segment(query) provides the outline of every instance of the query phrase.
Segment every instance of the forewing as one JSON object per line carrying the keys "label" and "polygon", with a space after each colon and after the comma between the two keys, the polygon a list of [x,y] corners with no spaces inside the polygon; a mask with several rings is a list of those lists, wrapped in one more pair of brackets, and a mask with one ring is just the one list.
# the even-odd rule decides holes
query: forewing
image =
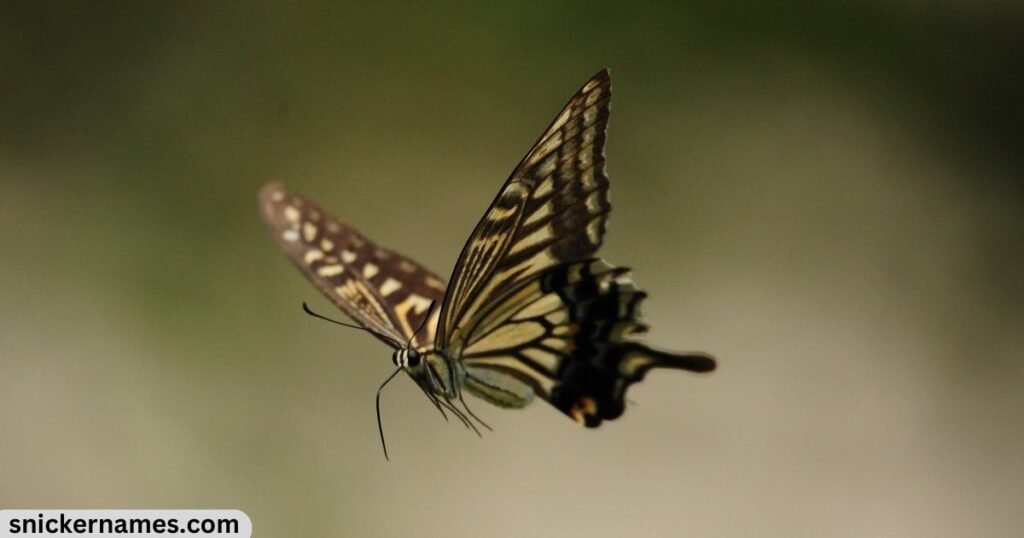
{"label": "forewing", "polygon": [[626,391],[630,385],[641,380],[650,369],[658,367],[704,372],[714,369],[715,361],[702,353],[666,353],[625,338],[647,329],[640,319],[639,306],[646,294],[635,286],[626,270],[595,259],[552,268],[514,289],[482,311],[477,323],[465,333],[466,341],[460,358],[465,372],[465,387],[473,393],[495,404],[507,407],[522,407],[536,394],[570,417],[591,427],[620,416],[624,409]]}
{"label": "forewing", "polygon": [[[423,322],[432,301],[442,302],[445,286],[443,281],[417,263],[394,252],[377,245],[306,198],[287,193],[279,182],[264,186],[259,195],[261,214],[273,237],[300,271],[330,300],[355,321],[372,331],[381,339],[404,344]],[[430,319],[413,343],[422,350],[433,345],[439,310],[435,307]]]}
{"label": "forewing", "polygon": [[483,307],[545,269],[564,263],[582,260],[592,256],[601,244],[610,207],[608,196],[608,180],[604,170],[604,145],[611,93],[609,72],[604,69],[579,90],[516,168],[476,227],[460,254],[450,281],[452,285],[441,310],[441,322],[438,329],[438,346],[456,355],[465,342],[464,327],[471,325]]}

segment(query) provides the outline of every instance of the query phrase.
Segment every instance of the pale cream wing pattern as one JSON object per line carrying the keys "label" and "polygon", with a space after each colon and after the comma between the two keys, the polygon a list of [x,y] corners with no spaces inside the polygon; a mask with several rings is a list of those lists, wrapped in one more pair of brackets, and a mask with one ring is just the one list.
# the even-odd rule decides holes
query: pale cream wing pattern
{"label": "pale cream wing pattern", "polygon": [[442,312],[436,347],[461,366],[465,389],[500,407],[521,408],[538,396],[572,418],[593,428],[624,413],[626,390],[656,367],[703,372],[714,370],[716,361],[705,353],[676,353],[657,350],[628,338],[646,330],[639,311],[646,294],[633,283],[628,270],[593,257],[601,244],[610,207],[603,155],[611,92],[608,72],[603,70],[583,87],[556,118],[512,174],[472,234],[457,263]]}
{"label": "pale cream wing pattern", "polygon": [[471,235],[458,258],[441,311],[441,319],[437,331],[437,346],[451,356],[457,356],[466,343],[465,329],[473,326],[483,309],[526,280],[560,264],[586,259],[593,255],[601,244],[609,211],[608,180],[604,168],[604,147],[611,94],[610,76],[607,70],[602,70],[583,86],[564,108],[512,173]]}
{"label": "pale cream wing pattern", "polygon": [[[423,323],[412,344],[425,355],[423,368],[411,363],[403,366],[442,413],[448,410],[470,427],[474,416],[462,399],[461,388],[501,407],[522,407],[539,397],[589,428],[619,417],[625,409],[627,389],[655,368],[708,372],[715,368],[715,360],[708,354],[659,351],[629,337],[647,330],[638,310],[646,294],[633,283],[628,270],[594,257],[603,239],[610,207],[604,152],[611,94],[609,72],[603,69],[578,91],[514,170],[475,228],[459,256],[448,289],[438,277],[411,260],[376,245],[305,198],[289,194],[278,183],[265,186],[260,195],[261,213],[276,241],[313,284],[349,316],[395,348],[401,348]],[[465,408],[465,414],[454,406],[455,399]]]}
{"label": "pale cream wing pattern", "polygon": [[529,404],[536,395],[574,419],[591,428],[618,417],[624,412],[626,390],[654,368],[666,368],[705,372],[715,369],[715,360],[705,353],[679,353],[659,351],[627,338],[648,329],[641,319],[640,304],[647,294],[636,287],[626,268],[616,267],[598,258],[553,267],[537,277],[524,282],[488,307],[473,326],[466,329],[466,344],[459,359],[464,371],[464,386],[472,393],[499,406],[515,408]]}
{"label": "pale cream wing pattern", "polygon": [[[295,265],[323,294],[350,317],[393,347],[395,343],[404,344],[424,320],[433,301],[440,304],[444,296],[445,284],[441,279],[412,260],[377,245],[351,227],[344,224],[308,199],[287,192],[280,183],[271,183],[261,189],[259,198],[260,212],[273,237]],[[428,322],[414,340],[414,346],[422,350],[433,346],[439,308],[435,307]]]}

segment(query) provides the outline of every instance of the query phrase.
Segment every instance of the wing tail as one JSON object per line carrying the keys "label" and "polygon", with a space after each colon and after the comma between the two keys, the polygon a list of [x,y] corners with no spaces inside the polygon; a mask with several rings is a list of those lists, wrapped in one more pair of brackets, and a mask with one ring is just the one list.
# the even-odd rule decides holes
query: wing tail
{"label": "wing tail", "polygon": [[[705,353],[697,352],[691,352],[679,353],[656,350],[640,344],[633,344],[633,352],[639,357],[637,361],[640,369],[637,373],[642,377],[635,379],[639,381],[651,368],[664,368],[686,370],[699,373],[705,373],[715,370],[716,362],[713,357]],[[630,376],[629,371],[623,371],[624,375]]]}
{"label": "wing tail", "polygon": [[711,356],[701,353],[689,353],[681,354],[658,351],[636,342],[613,344],[604,349],[596,350],[588,362],[578,361],[570,364],[562,374],[560,384],[552,391],[550,400],[553,405],[571,418],[591,428],[597,427],[605,420],[614,420],[624,412],[626,400],[625,395],[631,385],[642,380],[649,371],[655,368],[678,369],[696,372],[708,372],[714,370],[716,363]]}

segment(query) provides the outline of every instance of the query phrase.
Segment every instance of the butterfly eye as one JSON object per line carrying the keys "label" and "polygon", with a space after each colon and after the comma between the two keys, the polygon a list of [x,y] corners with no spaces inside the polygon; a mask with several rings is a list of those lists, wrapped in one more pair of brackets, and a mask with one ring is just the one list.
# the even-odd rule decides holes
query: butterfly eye
{"label": "butterfly eye", "polygon": [[421,357],[418,351],[414,349],[409,349],[408,354],[408,366],[415,367],[419,365]]}

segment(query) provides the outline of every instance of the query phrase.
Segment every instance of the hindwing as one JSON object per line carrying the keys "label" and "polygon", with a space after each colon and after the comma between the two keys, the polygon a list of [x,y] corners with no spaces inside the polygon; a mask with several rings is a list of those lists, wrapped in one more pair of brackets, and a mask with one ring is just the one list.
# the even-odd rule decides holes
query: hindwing
{"label": "hindwing", "polygon": [[596,259],[554,267],[515,288],[481,312],[477,323],[467,330],[459,358],[464,367],[466,388],[484,399],[505,407],[521,407],[529,403],[534,395],[541,397],[572,418],[592,428],[623,413],[625,392],[631,384],[641,380],[650,368],[661,367],[703,372],[713,370],[716,364],[709,356],[699,353],[674,354],[655,350],[624,337],[647,330],[640,318],[639,307],[646,294],[635,286],[627,270]]}
{"label": "hindwing", "polygon": [[[260,193],[261,214],[276,241],[305,276],[330,300],[354,320],[391,345],[406,343],[424,320],[432,301],[440,303],[444,295],[445,285],[441,279],[412,260],[379,246],[351,227],[344,224],[308,199],[287,193],[279,182],[264,186]],[[435,307],[429,322],[414,340],[415,346],[422,349],[433,345],[438,312]]]}

